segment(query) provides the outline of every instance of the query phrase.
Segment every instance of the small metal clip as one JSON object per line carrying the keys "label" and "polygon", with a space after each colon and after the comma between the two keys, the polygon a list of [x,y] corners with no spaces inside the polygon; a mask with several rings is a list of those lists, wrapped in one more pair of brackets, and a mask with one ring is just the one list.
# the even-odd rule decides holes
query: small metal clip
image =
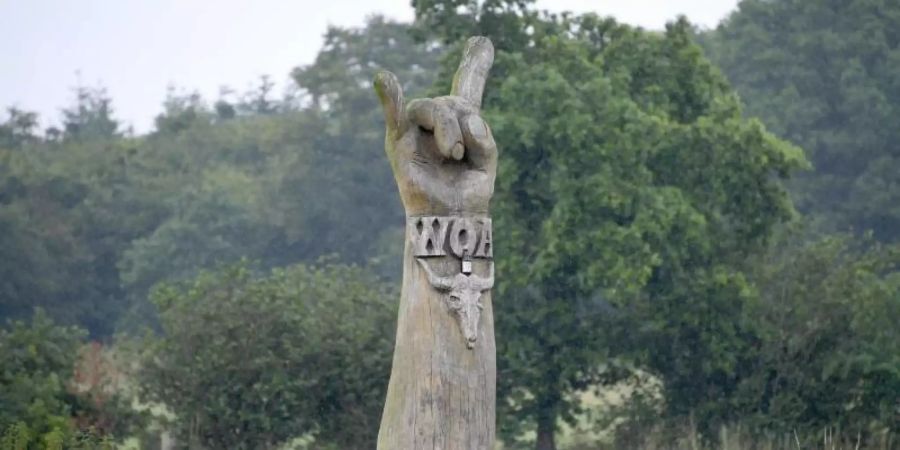
{"label": "small metal clip", "polygon": [[472,258],[469,254],[467,249],[463,249],[463,255],[461,263],[461,272],[466,275],[470,275],[472,272]]}

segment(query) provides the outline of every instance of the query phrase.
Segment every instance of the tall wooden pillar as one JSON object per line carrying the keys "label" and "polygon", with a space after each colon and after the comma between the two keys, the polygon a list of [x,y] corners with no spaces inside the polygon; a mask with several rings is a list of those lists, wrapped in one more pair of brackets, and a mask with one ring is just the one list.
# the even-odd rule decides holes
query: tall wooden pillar
{"label": "tall wooden pillar", "polygon": [[468,40],[450,95],[404,103],[400,85],[393,73],[381,72],[376,77],[375,86],[383,107],[387,126],[385,148],[392,167],[407,216],[402,285],[393,366],[377,444],[378,450],[492,450],[495,438],[496,361],[491,290],[494,284],[493,239],[489,209],[497,167],[497,150],[489,128],[479,115],[486,76],[493,61],[493,48],[488,38],[476,37]]}

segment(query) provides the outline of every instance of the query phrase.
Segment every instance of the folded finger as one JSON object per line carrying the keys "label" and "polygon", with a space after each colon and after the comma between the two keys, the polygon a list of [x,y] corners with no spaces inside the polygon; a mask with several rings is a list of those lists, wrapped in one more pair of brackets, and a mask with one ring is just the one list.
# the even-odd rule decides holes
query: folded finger
{"label": "folded finger", "polygon": [[411,122],[423,128],[434,132],[434,138],[438,149],[443,157],[459,160],[464,157],[464,147],[462,141],[462,134],[457,117],[448,106],[430,99],[418,99],[411,102],[407,108],[407,115]]}
{"label": "folded finger", "polygon": [[459,121],[461,129],[464,144],[470,160],[474,166],[482,169],[487,168],[492,164],[496,164],[497,151],[495,142],[488,126],[477,114],[470,114],[465,116]]}

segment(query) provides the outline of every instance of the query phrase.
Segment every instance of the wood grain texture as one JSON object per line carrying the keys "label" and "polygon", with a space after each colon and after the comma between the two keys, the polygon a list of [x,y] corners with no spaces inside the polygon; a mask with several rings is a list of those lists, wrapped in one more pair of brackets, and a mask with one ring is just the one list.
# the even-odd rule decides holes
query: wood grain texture
{"label": "wood grain texture", "polygon": [[492,65],[494,56],[494,50],[489,38],[478,36],[469,39],[465,48],[462,60],[453,80],[451,95],[459,96],[465,98],[477,108],[481,107],[483,92],[489,70]]}
{"label": "wood grain texture", "polygon": [[[444,298],[446,294],[435,289],[429,282],[426,274],[412,254],[411,245],[407,244],[404,254],[404,272],[392,371],[377,446],[379,450],[399,449],[420,450],[488,450],[493,448],[495,433],[496,347],[494,337],[492,298],[490,291],[484,292],[481,299],[484,306],[479,324],[477,345],[470,349]],[[428,259],[434,272],[447,276],[459,272],[459,261],[451,256]],[[474,272],[484,277],[489,277],[490,260],[475,260]]]}

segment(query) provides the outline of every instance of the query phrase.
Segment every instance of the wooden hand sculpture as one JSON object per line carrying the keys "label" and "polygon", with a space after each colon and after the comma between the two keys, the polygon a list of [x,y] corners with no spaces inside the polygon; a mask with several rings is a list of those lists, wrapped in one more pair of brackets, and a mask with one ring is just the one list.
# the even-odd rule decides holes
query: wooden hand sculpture
{"label": "wooden hand sculpture", "polygon": [[407,216],[427,215],[488,214],[488,202],[492,196],[497,165],[497,150],[489,128],[480,116],[481,101],[487,74],[493,61],[493,47],[489,39],[476,36],[468,41],[461,63],[454,79],[450,96],[414,100],[404,107],[401,85],[391,72],[381,72],[376,77],[375,84],[384,112],[387,127],[385,148],[393,169]]}
{"label": "wooden hand sculpture", "polygon": [[404,105],[400,84],[394,75],[383,71],[376,76],[375,87],[383,107],[386,124],[385,146],[407,216],[402,285],[392,371],[378,438],[378,450],[493,450],[495,434],[496,361],[491,290],[493,286],[492,235],[489,209],[497,168],[497,149],[488,126],[479,115],[486,77],[493,60],[493,48],[488,38],[478,37],[469,39],[449,96],[414,100]]}

